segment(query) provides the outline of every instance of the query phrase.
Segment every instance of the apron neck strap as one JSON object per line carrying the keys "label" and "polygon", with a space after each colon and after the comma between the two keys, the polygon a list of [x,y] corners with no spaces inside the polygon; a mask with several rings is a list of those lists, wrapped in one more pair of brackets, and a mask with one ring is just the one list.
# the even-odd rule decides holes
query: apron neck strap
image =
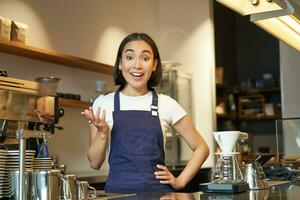
{"label": "apron neck strap", "polygon": [[116,93],[115,91],[114,100],[114,109],[115,111],[119,111],[120,109],[120,102],[119,98],[120,100],[119,93],[120,93],[120,89],[117,89]]}
{"label": "apron neck strap", "polygon": [[[158,109],[158,96],[154,88],[151,88],[150,90],[152,93],[152,98],[151,111],[157,111]],[[120,89],[119,89],[115,92],[114,99],[114,109],[115,111],[119,111],[120,109]]]}
{"label": "apron neck strap", "polygon": [[151,107],[152,106],[156,106],[157,108],[158,104],[158,96],[154,88],[151,88],[150,91],[151,91],[153,96],[152,101]]}
{"label": "apron neck strap", "polygon": [[151,88],[152,94],[153,99],[152,97],[152,103],[150,107],[151,109],[151,115],[154,116],[158,116],[158,96],[154,88]]}

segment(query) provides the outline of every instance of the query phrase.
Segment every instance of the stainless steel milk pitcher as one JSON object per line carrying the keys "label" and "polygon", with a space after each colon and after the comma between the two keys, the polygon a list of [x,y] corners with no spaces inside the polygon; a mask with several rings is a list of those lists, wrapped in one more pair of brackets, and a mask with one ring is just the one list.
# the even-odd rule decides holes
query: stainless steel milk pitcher
{"label": "stainless steel milk pitcher", "polygon": [[[87,181],[78,181],[76,182],[77,184],[77,196],[78,200],[85,200],[92,199],[96,197],[96,190],[95,188],[90,186]],[[89,190],[93,190],[93,192],[90,196],[89,194]]]}
{"label": "stainless steel milk pitcher", "polygon": [[42,170],[38,171],[34,171],[33,173],[32,180],[32,191],[33,199],[36,200],[58,200],[59,198],[59,183],[60,171],[58,170]]}
{"label": "stainless steel milk pitcher", "polygon": [[60,200],[75,200],[77,199],[76,190],[76,175],[74,174],[61,174],[60,177]]}

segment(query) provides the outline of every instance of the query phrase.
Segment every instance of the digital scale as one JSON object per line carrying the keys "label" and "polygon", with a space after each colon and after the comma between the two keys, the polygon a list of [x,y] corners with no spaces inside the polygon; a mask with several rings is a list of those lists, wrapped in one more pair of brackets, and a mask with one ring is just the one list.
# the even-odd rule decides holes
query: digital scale
{"label": "digital scale", "polygon": [[238,183],[217,183],[212,182],[208,183],[204,183],[200,184],[200,191],[201,191],[209,193],[239,193],[244,192],[248,190],[249,190],[249,184],[244,182]]}

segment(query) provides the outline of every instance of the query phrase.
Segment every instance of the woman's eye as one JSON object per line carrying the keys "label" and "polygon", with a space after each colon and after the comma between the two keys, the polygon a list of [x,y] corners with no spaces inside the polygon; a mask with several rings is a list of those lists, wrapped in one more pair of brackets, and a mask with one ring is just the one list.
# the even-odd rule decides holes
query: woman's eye
{"label": "woman's eye", "polygon": [[125,58],[128,60],[132,60],[134,58],[131,56],[127,55]]}
{"label": "woman's eye", "polygon": [[151,59],[149,58],[151,57],[146,56],[142,57],[142,60],[145,61],[149,61]]}

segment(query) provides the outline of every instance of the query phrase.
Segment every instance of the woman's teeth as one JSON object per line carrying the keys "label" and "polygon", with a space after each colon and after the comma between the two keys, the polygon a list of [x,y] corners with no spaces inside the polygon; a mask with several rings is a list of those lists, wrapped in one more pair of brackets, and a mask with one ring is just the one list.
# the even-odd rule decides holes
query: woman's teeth
{"label": "woman's teeth", "polygon": [[132,76],[136,77],[140,77],[144,74],[143,73],[139,73],[134,72],[130,73]]}

